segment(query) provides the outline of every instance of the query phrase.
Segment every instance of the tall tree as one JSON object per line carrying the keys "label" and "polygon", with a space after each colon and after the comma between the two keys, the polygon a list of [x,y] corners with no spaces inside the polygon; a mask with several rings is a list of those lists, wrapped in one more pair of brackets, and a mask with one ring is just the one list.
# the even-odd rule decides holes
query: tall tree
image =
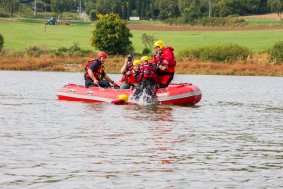
{"label": "tall tree", "polygon": [[96,13],[99,14],[103,14],[116,13],[120,15],[122,14],[121,6],[121,1],[119,0],[97,0],[96,7]]}
{"label": "tall tree", "polygon": [[83,0],[83,2],[85,9],[86,13],[88,13],[89,14],[91,10],[95,10],[96,6],[96,0]]}
{"label": "tall tree", "polygon": [[143,1],[141,0],[137,0],[136,4],[137,6],[136,5],[137,12],[137,16],[141,17],[142,11],[142,7]]}
{"label": "tall tree", "polygon": [[148,2],[144,1],[142,2],[141,11],[141,18],[144,19],[145,19],[146,15],[146,3]]}
{"label": "tall tree", "polygon": [[155,4],[158,9],[160,10],[159,17],[162,20],[170,18],[173,18],[179,16],[179,10],[178,5],[175,0],[157,0]]}
{"label": "tall tree", "polygon": [[155,12],[154,1],[152,1],[150,5],[150,17],[151,19],[155,19]]}
{"label": "tall tree", "polygon": [[127,19],[128,18],[127,13],[127,3],[125,2],[123,2],[122,9],[122,19]]}
{"label": "tall tree", "polygon": [[133,0],[128,0],[128,17],[131,17],[132,16],[133,6]]}
{"label": "tall tree", "polygon": [[282,16],[283,6],[283,0],[268,0],[268,5],[272,12],[276,12],[280,18],[281,19],[282,19],[281,14]]}
{"label": "tall tree", "polygon": [[53,11],[57,14],[58,18],[60,14],[62,14],[65,8],[65,0],[51,0],[51,7],[52,11]]}
{"label": "tall tree", "polygon": [[201,9],[201,5],[200,0],[193,0],[193,1],[189,7],[190,8],[185,8],[184,10],[183,17],[185,18],[185,22],[189,23],[201,17],[202,16]]}
{"label": "tall tree", "polygon": [[178,6],[180,11],[183,16],[184,13],[186,8],[189,8],[192,2],[192,0],[178,0]]}
{"label": "tall tree", "polygon": [[2,2],[1,3],[5,10],[9,12],[11,17],[14,15],[15,11],[19,10],[20,2],[19,0],[2,0]]}

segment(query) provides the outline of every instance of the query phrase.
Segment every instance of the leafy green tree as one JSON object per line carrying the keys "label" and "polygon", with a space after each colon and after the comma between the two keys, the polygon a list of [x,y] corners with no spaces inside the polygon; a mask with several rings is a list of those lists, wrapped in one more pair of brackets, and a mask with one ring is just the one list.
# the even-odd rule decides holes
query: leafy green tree
{"label": "leafy green tree", "polygon": [[128,17],[128,18],[132,16],[133,6],[133,0],[128,0],[128,15],[127,13]]}
{"label": "leafy green tree", "polygon": [[124,20],[128,18],[127,13],[127,3],[125,2],[123,2],[122,9],[122,19],[124,19]]}
{"label": "leafy green tree", "polygon": [[180,13],[178,5],[175,0],[157,0],[156,3],[156,7],[160,10],[159,17],[162,21],[163,20],[170,18],[174,18],[178,16],[179,16]]}
{"label": "leafy green tree", "polygon": [[83,0],[83,3],[85,8],[85,12],[88,14],[90,14],[90,12],[96,9],[96,0]]}
{"label": "leafy green tree", "polygon": [[126,26],[126,22],[120,19],[119,15],[117,14],[112,13],[110,14],[103,15],[99,14],[98,16],[98,20],[95,24],[95,27],[93,33],[92,31],[91,42],[92,46],[93,46],[98,49],[106,52],[113,55],[114,54],[119,54],[123,55],[129,53],[132,49],[133,51],[132,43],[129,38],[133,36],[132,35],[129,30]]}
{"label": "leafy green tree", "polygon": [[2,0],[1,4],[5,10],[9,12],[10,16],[12,17],[17,10],[19,10],[20,2],[19,0]]}
{"label": "leafy green tree", "polygon": [[137,16],[141,17],[142,11],[142,7],[143,1],[141,0],[137,0],[136,4],[137,6],[136,5],[137,12]]}
{"label": "leafy green tree", "polygon": [[201,5],[199,0],[193,0],[193,1],[189,7],[190,8],[185,8],[184,11],[183,16],[184,18],[186,23],[189,23],[201,17],[202,16],[201,9]]}
{"label": "leafy green tree", "polygon": [[220,0],[220,1],[216,3],[215,7],[215,11],[218,17],[219,16],[224,17],[235,14],[241,15],[241,11],[244,9],[242,5],[244,5],[238,0]]}
{"label": "leafy green tree", "polygon": [[191,0],[178,0],[178,7],[182,15],[184,14],[185,10],[185,9],[189,8],[192,2]]}
{"label": "leafy green tree", "polygon": [[283,0],[269,0],[267,1],[269,8],[270,8],[272,12],[276,12],[280,18],[281,19],[282,19],[281,15],[283,10]]}
{"label": "leafy green tree", "polygon": [[4,39],[2,35],[0,33],[0,51],[1,53],[4,43]]}
{"label": "leafy green tree", "polygon": [[57,14],[58,16],[64,12],[65,6],[65,0],[51,0],[51,10]]}
{"label": "leafy green tree", "polygon": [[96,7],[96,13],[99,14],[103,14],[116,13],[120,15],[121,17],[122,13],[122,8],[121,10],[122,4],[120,0],[97,0]]}
{"label": "leafy green tree", "polygon": [[154,19],[155,17],[155,12],[154,3],[153,1],[150,5],[150,18]]}

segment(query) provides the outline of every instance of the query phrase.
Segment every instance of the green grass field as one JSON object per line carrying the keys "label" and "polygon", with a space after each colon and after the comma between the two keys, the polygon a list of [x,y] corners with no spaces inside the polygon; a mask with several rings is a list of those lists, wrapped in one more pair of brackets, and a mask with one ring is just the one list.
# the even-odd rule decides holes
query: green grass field
{"label": "green grass field", "polygon": [[245,18],[246,22],[247,22],[247,26],[283,26],[283,21],[277,20],[266,18]]}
{"label": "green grass field", "polygon": [[[130,31],[133,35],[132,41],[135,49],[137,52],[141,52],[144,47],[141,38],[142,34],[145,33],[152,35],[157,39],[165,41],[166,45],[170,45],[174,47],[177,53],[187,48],[197,48],[227,43],[236,43],[247,47],[256,52],[264,51],[271,47],[276,41],[283,40],[283,30],[261,30],[253,31],[250,30],[246,31],[192,31],[167,32],[159,31]],[[4,46],[6,48],[10,48],[20,50],[35,45],[50,49],[57,49],[61,47],[70,47],[75,42],[79,42],[81,49],[90,49],[94,50],[94,48],[90,46],[90,38],[93,27],[91,24],[70,23],[71,25],[61,25],[49,26],[48,24],[44,33],[44,23],[34,22],[14,22],[0,21],[0,32],[3,36],[5,41]]]}

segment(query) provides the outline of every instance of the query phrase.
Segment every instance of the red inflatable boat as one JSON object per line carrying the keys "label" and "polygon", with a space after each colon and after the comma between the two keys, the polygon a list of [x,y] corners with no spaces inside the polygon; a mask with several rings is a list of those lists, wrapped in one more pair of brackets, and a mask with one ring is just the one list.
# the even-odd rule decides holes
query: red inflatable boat
{"label": "red inflatable boat", "polygon": [[[133,93],[133,89],[122,89],[108,88],[106,89],[98,87],[93,87],[87,88],[83,86],[74,84],[68,84],[63,87],[57,92],[57,96],[59,100],[77,101],[88,102],[108,102],[110,103],[117,98],[120,94],[125,94],[129,96]],[[176,84],[172,83],[166,88],[156,90],[156,99],[157,103],[161,104],[184,105],[193,105],[198,103],[201,99],[202,95],[200,89],[192,84],[184,83]]]}

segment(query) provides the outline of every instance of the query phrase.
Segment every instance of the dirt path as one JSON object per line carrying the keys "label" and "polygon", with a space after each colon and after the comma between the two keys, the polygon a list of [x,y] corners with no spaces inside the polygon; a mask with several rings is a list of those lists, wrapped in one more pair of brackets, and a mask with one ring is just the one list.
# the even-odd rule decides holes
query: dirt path
{"label": "dirt path", "polygon": [[264,18],[269,19],[280,20],[280,18],[277,13],[273,13],[269,14],[257,15],[246,16],[243,16],[243,18]]}
{"label": "dirt path", "polygon": [[177,26],[171,25],[173,26],[167,25],[151,25],[133,24],[128,24],[127,27],[131,30],[138,30],[157,31],[237,31],[256,30],[272,30],[283,29],[283,26],[253,26],[255,27],[249,26],[245,26],[225,27],[217,27],[197,26]]}

